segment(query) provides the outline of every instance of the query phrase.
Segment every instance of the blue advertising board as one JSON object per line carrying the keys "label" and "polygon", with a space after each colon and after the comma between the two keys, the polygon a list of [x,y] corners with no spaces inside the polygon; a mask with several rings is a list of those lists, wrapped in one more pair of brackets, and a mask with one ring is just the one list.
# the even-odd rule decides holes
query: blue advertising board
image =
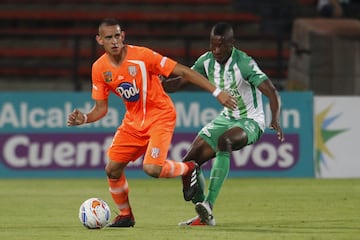
{"label": "blue advertising board", "polygon": [[[61,92],[36,93],[14,92],[0,93],[0,178],[36,177],[105,177],[104,167],[107,160],[106,151],[111,142],[113,133],[121,123],[124,112],[124,107],[120,99],[114,96],[110,97],[108,114],[102,119],[95,123],[74,127],[66,126],[67,116],[75,107],[87,113],[92,107],[93,102],[89,93]],[[230,177],[314,177],[313,150],[313,95],[309,92],[281,92],[282,103],[281,120],[285,136],[285,142],[278,142],[275,133],[268,129],[257,143],[232,153]],[[185,92],[171,94],[177,111],[177,121],[175,133],[169,151],[168,157],[179,161],[186,152],[199,129],[216,116],[222,108],[215,98],[211,94],[203,92]],[[127,177],[146,177],[142,170],[142,158],[128,165]],[[268,126],[271,114],[267,99],[264,98],[265,103],[264,107]],[[211,168],[211,161],[203,166],[205,173]]]}

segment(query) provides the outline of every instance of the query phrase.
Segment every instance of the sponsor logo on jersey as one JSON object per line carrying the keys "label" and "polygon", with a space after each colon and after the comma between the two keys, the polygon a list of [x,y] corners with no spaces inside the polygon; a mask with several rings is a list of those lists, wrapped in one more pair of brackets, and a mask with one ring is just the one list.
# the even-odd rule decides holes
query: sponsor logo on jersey
{"label": "sponsor logo on jersey", "polygon": [[245,121],[244,124],[244,128],[248,130],[249,132],[254,133],[256,128],[254,124],[253,123],[249,121]]}
{"label": "sponsor logo on jersey", "polygon": [[228,89],[224,90],[230,95],[231,95],[231,96],[236,98],[241,96],[241,95],[238,90],[239,89],[234,88],[232,89]]}
{"label": "sponsor logo on jersey", "polygon": [[140,91],[136,84],[135,78],[132,83],[127,82],[123,82],[116,88],[116,92],[124,99],[130,102],[134,102],[138,100],[140,96]]}
{"label": "sponsor logo on jersey", "polygon": [[160,149],[158,148],[152,148],[151,151],[151,157],[154,158],[158,158],[158,157],[160,153]]}
{"label": "sponsor logo on jersey", "polygon": [[112,72],[110,71],[105,71],[107,72],[103,72],[104,80],[106,82],[111,82],[112,80]]}
{"label": "sponsor logo on jersey", "polygon": [[210,123],[208,124],[202,128],[201,132],[208,137],[211,138],[212,135],[210,131],[208,130],[214,129],[214,124],[212,123]]}
{"label": "sponsor logo on jersey", "polygon": [[136,66],[128,66],[128,70],[129,74],[133,77],[135,77],[137,73]]}

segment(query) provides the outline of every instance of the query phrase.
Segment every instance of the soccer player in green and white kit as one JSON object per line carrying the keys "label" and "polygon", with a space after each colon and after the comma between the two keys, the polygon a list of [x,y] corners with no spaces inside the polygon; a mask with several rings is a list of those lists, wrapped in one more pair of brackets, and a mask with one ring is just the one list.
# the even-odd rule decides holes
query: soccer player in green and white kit
{"label": "soccer player in green and white kit", "polygon": [[[276,131],[279,140],[283,142],[284,138],[279,119],[280,111],[280,101],[277,91],[271,81],[259,68],[255,61],[244,52],[234,47],[234,35],[232,26],[227,23],[218,23],[211,29],[210,40],[210,51],[200,56],[191,68],[207,77],[210,82],[216,85],[218,90],[212,92],[215,96],[222,90],[231,94],[238,101],[238,107],[235,111],[225,107],[221,113],[211,122],[202,128],[193,142],[183,161],[195,160],[199,166],[215,157],[211,172],[207,195],[205,195],[205,179],[201,172],[188,186],[184,185],[183,190],[185,200],[194,202],[197,216],[187,221],[178,224],[184,226],[215,226],[215,219],[212,213],[214,205],[224,181],[228,174],[230,166],[230,157],[231,151],[239,150],[245,146],[257,142],[265,130],[265,120],[262,99],[262,93],[268,98],[272,115],[270,127]],[[188,81],[184,79],[168,79],[163,82],[164,89],[169,92],[175,91]],[[197,188],[193,188],[192,184],[197,184]]]}

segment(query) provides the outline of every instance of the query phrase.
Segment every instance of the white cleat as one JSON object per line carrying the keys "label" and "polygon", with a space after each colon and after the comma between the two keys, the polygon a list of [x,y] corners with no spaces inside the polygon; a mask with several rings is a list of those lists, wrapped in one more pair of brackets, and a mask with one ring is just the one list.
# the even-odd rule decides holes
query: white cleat
{"label": "white cleat", "polygon": [[180,226],[214,226],[216,225],[215,220],[212,216],[212,219],[207,221],[208,222],[204,222],[200,220],[199,216],[197,216],[193,218],[188,220],[189,221],[181,222],[177,225]]}
{"label": "white cleat", "polygon": [[212,220],[213,219],[212,210],[210,205],[209,202],[205,201],[204,202],[200,202],[196,203],[195,208],[196,211],[201,221],[206,223]]}

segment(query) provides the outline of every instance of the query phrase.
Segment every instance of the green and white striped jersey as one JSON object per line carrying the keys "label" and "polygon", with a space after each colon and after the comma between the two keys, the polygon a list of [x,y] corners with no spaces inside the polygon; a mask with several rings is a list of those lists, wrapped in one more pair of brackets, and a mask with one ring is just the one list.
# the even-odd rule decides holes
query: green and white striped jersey
{"label": "green and white striped jersey", "polygon": [[230,119],[250,118],[258,122],[260,129],[265,130],[265,121],[262,98],[262,95],[257,86],[268,78],[260,69],[254,60],[244,52],[234,47],[231,56],[224,65],[220,65],[214,58],[212,53],[208,52],[199,57],[192,67],[196,71],[206,77],[212,83],[222,90],[225,91],[236,98],[238,105],[237,109],[233,110],[225,107],[220,114]]}

